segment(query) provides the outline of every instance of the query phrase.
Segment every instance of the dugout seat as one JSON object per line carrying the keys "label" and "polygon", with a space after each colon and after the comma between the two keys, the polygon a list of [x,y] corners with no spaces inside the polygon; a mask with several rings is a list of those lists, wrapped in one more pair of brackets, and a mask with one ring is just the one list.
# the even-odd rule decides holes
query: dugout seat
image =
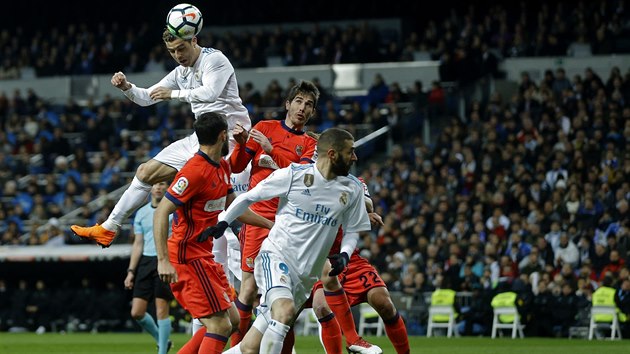
{"label": "dugout seat", "polygon": [[493,310],[493,321],[491,338],[496,338],[498,330],[505,329],[512,329],[511,338],[516,339],[517,335],[521,338],[525,337],[523,331],[524,325],[521,324],[520,315],[516,306],[516,301],[517,295],[513,292],[503,292],[494,296],[491,303]]}
{"label": "dugout seat", "polygon": [[443,328],[447,329],[447,336],[448,338],[452,337],[454,333],[457,334],[455,327],[457,314],[454,306],[456,291],[449,289],[436,289],[431,296],[431,302],[429,309],[427,332],[427,337],[432,337],[434,328]]}

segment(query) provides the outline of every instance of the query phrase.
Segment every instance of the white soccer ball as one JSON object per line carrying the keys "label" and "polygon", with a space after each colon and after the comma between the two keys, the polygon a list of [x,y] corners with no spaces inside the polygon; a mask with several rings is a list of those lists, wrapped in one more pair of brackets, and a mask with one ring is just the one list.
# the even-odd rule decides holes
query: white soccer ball
{"label": "white soccer ball", "polygon": [[186,3],[182,3],[173,7],[169,12],[166,19],[166,26],[170,33],[177,37],[188,40],[197,35],[201,30],[203,26],[203,19],[202,14],[197,7]]}

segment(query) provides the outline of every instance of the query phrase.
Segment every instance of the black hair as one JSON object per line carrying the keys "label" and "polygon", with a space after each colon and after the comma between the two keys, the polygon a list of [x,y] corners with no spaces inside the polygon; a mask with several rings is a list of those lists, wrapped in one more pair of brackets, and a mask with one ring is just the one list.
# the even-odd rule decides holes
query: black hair
{"label": "black hair", "polygon": [[228,128],[225,116],[219,113],[213,112],[207,112],[200,115],[193,124],[193,127],[198,138],[200,145],[212,145],[217,143],[220,133]]}
{"label": "black hair", "polygon": [[348,140],[354,140],[352,134],[345,130],[338,128],[328,128],[320,135],[317,146],[319,156],[324,156],[329,149],[333,149],[339,152],[345,148],[345,142]]}

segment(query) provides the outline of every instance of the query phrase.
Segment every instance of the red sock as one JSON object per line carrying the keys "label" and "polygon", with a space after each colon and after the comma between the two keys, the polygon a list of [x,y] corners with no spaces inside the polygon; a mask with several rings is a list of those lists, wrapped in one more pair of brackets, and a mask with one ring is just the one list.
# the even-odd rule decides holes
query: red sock
{"label": "red sock", "polygon": [[291,354],[295,343],[295,334],[292,326],[292,328],[286,334],[282,349],[281,354]]}
{"label": "red sock", "polygon": [[385,330],[388,337],[395,349],[398,354],[410,354],[410,349],[406,327],[404,323],[403,319],[398,312],[397,312],[394,318],[386,321],[384,319]]}
{"label": "red sock", "polygon": [[227,337],[212,333],[206,333],[204,337],[198,352],[199,354],[203,353],[204,354],[218,354],[222,353],[224,349],[228,339]]}
{"label": "red sock", "polygon": [[178,354],[198,354],[199,350],[206,331],[205,327],[201,327],[191,338],[178,352]]}
{"label": "red sock", "polygon": [[343,347],[342,340],[341,329],[335,317],[334,313],[332,313],[318,320],[321,325],[321,337],[325,350],[327,354],[342,354]]}
{"label": "red sock", "polygon": [[240,343],[243,338],[250,327],[252,314],[252,306],[241,303],[237,297],[234,302],[237,308],[240,317],[240,321],[238,331],[232,334],[230,338],[231,347],[233,347]]}
{"label": "red sock", "polygon": [[355,324],[347,298],[343,289],[332,292],[324,291],[327,303],[332,311],[335,315],[343,333],[346,339],[346,343],[354,343],[360,338],[356,330]]}

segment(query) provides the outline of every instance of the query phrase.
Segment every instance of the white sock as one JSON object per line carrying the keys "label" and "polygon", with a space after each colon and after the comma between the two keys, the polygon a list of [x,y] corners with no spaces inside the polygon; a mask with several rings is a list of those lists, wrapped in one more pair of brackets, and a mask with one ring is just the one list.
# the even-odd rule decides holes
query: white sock
{"label": "white sock", "polygon": [[212,253],[214,256],[214,261],[222,265],[225,273],[227,274],[229,271],[227,261],[227,238],[224,236],[213,240],[213,246]]}
{"label": "white sock", "polygon": [[274,320],[271,320],[262,338],[261,342],[260,353],[275,354],[280,354],[282,350],[284,340],[290,328],[290,327]]}
{"label": "white sock", "polygon": [[193,335],[200,329],[204,327],[203,323],[198,319],[196,317],[194,320],[193,318],[191,325],[192,331],[192,335]]}
{"label": "white sock", "polygon": [[117,231],[125,220],[130,214],[143,205],[148,202],[148,198],[152,186],[146,183],[141,181],[135,176],[130,185],[117,203],[107,219],[101,226],[106,229],[112,231]]}
{"label": "white sock", "polygon": [[223,352],[223,354],[243,354],[243,353],[240,348],[240,344],[236,345],[236,346],[229,349],[228,350]]}

